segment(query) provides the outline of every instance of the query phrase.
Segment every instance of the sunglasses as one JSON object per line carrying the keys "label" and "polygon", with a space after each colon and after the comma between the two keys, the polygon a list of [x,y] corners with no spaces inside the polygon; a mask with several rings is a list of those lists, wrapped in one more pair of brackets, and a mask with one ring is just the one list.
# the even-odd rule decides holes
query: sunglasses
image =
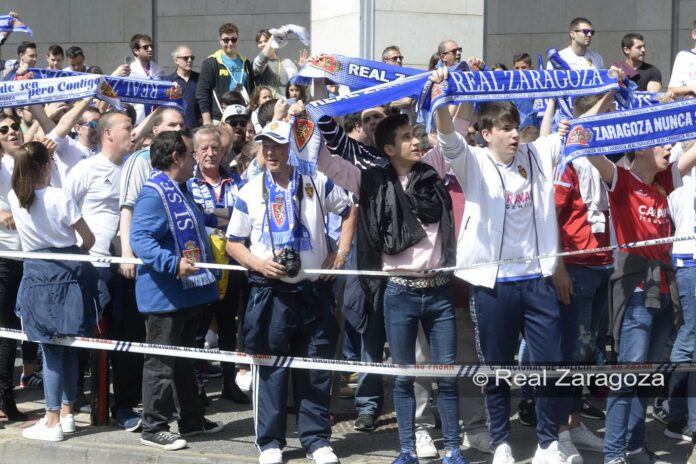
{"label": "sunglasses", "polygon": [[195,56],[179,56],[178,59],[181,59],[187,61],[193,61],[195,60]]}
{"label": "sunglasses", "polygon": [[581,32],[586,36],[594,36],[596,33],[596,31],[592,29],[576,29],[578,30],[574,30],[574,32]]}
{"label": "sunglasses", "polygon": [[0,134],[4,135],[8,133],[10,129],[11,129],[16,132],[20,130],[20,124],[16,123],[12,123],[11,125],[7,126],[8,125],[0,126]]}
{"label": "sunglasses", "polygon": [[83,126],[93,128],[91,129],[96,129],[97,127],[97,122],[95,121],[90,121],[88,122],[82,122],[78,123],[79,126]]}
{"label": "sunglasses", "polygon": [[398,61],[402,62],[404,58],[403,56],[399,55],[397,56],[395,56],[387,58],[387,61],[391,61],[394,62]]}
{"label": "sunglasses", "polygon": [[455,55],[457,54],[461,54],[462,50],[462,48],[460,47],[445,52],[442,54],[450,54],[450,53]]}
{"label": "sunglasses", "polygon": [[219,40],[223,41],[226,44],[233,43],[237,43],[238,39],[238,37],[226,37]]}
{"label": "sunglasses", "polygon": [[140,49],[149,50],[153,49],[153,45],[151,44],[147,44],[137,47]]}
{"label": "sunglasses", "polygon": [[247,121],[245,120],[235,120],[229,119],[225,122],[232,127],[246,127],[247,123]]}

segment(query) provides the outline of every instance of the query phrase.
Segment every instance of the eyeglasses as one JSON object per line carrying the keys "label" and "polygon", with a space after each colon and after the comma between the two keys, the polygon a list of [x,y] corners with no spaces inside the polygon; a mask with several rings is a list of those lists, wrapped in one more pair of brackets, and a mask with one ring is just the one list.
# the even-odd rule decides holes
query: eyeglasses
{"label": "eyeglasses", "polygon": [[574,30],[574,32],[581,32],[586,36],[594,36],[596,33],[596,31],[592,29],[576,29],[578,30]]}
{"label": "eyeglasses", "polygon": [[193,61],[195,60],[195,56],[179,56],[178,59],[181,59],[187,61]]}
{"label": "eyeglasses", "polygon": [[16,132],[20,130],[21,126],[17,123],[12,123],[11,125],[7,126],[8,125],[0,126],[0,134],[4,135],[8,133],[10,129],[11,129]]}
{"label": "eyeglasses", "polygon": [[226,44],[233,43],[237,43],[238,39],[238,37],[225,37],[220,39],[222,41]]}
{"label": "eyeglasses", "polygon": [[461,54],[462,50],[462,48],[460,47],[445,52],[442,54],[450,54],[450,53],[454,55]]}
{"label": "eyeglasses", "polygon": [[404,58],[403,56],[399,55],[391,57],[390,57],[386,59],[388,61],[395,62],[397,61],[402,62]]}
{"label": "eyeglasses", "polygon": [[232,127],[246,127],[247,123],[247,120],[242,120],[238,119],[234,120],[233,119],[229,119],[225,122]]}
{"label": "eyeglasses", "polygon": [[95,121],[90,121],[88,122],[81,122],[77,124],[80,126],[84,126],[89,127],[93,129],[96,129],[97,127],[97,122]]}
{"label": "eyeglasses", "polygon": [[151,44],[143,44],[145,45],[140,45],[138,48],[140,49],[149,50],[153,49],[153,45]]}

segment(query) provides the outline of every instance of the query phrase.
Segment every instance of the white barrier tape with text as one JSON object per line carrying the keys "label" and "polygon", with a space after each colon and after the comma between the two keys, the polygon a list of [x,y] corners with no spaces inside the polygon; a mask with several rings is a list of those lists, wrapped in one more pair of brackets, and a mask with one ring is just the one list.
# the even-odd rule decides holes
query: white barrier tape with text
{"label": "white barrier tape with text", "polygon": [[[696,363],[666,364],[651,363],[583,366],[579,365],[549,365],[545,366],[493,365],[474,364],[464,365],[436,365],[432,364],[412,365],[403,365],[286,356],[258,355],[189,347],[185,347],[82,337],[56,337],[52,343],[60,345],[100,350],[183,357],[196,359],[283,368],[313,369],[388,375],[394,376],[433,377],[471,377],[475,382],[477,377],[494,377],[501,371],[527,375],[543,375],[550,378],[561,377],[569,372],[579,373],[584,375],[609,374],[666,374],[676,371],[696,371]],[[26,335],[19,330],[0,328],[0,337],[28,341]]]}
{"label": "white barrier tape with text", "polygon": [[[419,276],[441,272],[448,272],[513,263],[520,263],[540,259],[565,257],[608,252],[620,249],[630,249],[667,244],[684,241],[696,240],[696,235],[687,235],[647,240],[598,248],[555,253],[531,257],[513,258],[499,260],[462,266],[456,266],[417,271],[396,271],[392,272],[382,271],[355,270],[341,269],[303,269],[300,273],[315,275],[319,274],[330,275],[360,275],[382,277],[405,276]],[[130,264],[143,265],[142,261],[137,258],[109,257],[77,254],[9,251],[0,251],[0,258],[52,260],[65,261],[86,261],[96,263]],[[197,267],[201,268],[238,271],[248,271],[244,267],[237,265],[206,263],[196,263]]]}

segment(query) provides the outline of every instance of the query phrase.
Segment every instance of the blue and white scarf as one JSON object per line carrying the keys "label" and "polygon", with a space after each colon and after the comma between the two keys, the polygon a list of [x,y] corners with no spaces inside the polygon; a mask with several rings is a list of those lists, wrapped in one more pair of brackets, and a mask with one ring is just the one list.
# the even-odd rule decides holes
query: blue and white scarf
{"label": "blue and white scarf", "polygon": [[[195,213],[186,200],[185,196],[176,183],[164,173],[157,169],[153,169],[145,185],[154,189],[161,197],[167,217],[170,230],[174,238],[175,252],[181,259],[188,258],[195,262],[209,262],[211,257],[208,256],[206,245],[207,237],[201,235],[199,225]],[[180,279],[185,290],[215,283],[216,279],[209,269],[200,269],[195,273]]]}
{"label": "blue and white scarf", "polygon": [[303,188],[301,174],[294,168],[289,182],[288,189],[278,188],[272,178],[272,174],[267,170],[263,179],[268,196],[265,202],[267,209],[266,213],[270,227],[270,232],[266,227],[266,220],[262,226],[261,242],[268,246],[272,246],[278,249],[289,247],[298,252],[312,249],[311,238],[309,231],[301,222],[301,212],[294,202],[295,195],[297,188]]}
{"label": "blue and white scarf", "polygon": [[75,76],[37,80],[33,79],[29,80],[5,81],[0,82],[0,107],[19,107],[57,102],[71,101],[90,97],[94,97],[107,102],[117,108],[122,109],[120,102],[110,86],[102,75],[86,74]]}
{"label": "blue and white scarf", "polygon": [[24,32],[31,37],[33,36],[33,32],[27,25],[17,18],[13,17],[9,15],[2,15],[0,18],[0,32]]}
{"label": "blue and white scarf", "polygon": [[[139,104],[174,107],[183,111],[185,107],[184,100],[180,97],[174,97],[174,82],[126,77],[103,76],[106,81],[111,87],[116,95],[122,102],[134,104]],[[54,70],[43,68],[32,68],[28,71],[34,74],[34,79],[45,79],[58,77],[75,76],[91,76],[91,74],[80,73],[71,71],[59,70]]]}
{"label": "blue and white scarf", "polygon": [[597,115],[570,121],[571,126],[565,142],[561,165],[565,165],[577,157],[605,155],[670,144],[696,138],[696,98]]}
{"label": "blue and white scarf", "polygon": [[304,118],[293,117],[291,121],[291,128],[288,164],[296,167],[301,174],[316,177],[316,166],[318,161],[318,157],[322,142],[322,138],[319,130],[315,122],[310,119]]}
{"label": "blue and white scarf", "polygon": [[299,70],[290,82],[297,85],[309,85],[314,78],[325,78],[335,83],[347,86],[353,91],[362,89],[423,73],[423,70],[398,66],[370,60],[339,55],[323,55],[309,62]]}
{"label": "blue and white scarf", "polygon": [[200,177],[200,167],[198,166],[194,172],[194,177],[187,181],[187,186],[195,203],[202,206],[204,212],[210,214],[214,212],[215,208],[233,208],[240,189],[243,186],[244,182],[236,172],[227,172],[221,168],[221,179],[219,184],[221,192],[219,202],[215,197],[215,186],[208,183]]}

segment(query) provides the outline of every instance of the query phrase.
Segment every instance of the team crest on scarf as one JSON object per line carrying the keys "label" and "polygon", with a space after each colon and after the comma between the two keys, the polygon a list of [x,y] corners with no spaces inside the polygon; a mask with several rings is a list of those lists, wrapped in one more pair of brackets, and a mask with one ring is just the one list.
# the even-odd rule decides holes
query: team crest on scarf
{"label": "team crest on scarf", "polygon": [[165,95],[168,99],[172,100],[181,99],[182,97],[180,93],[176,90],[176,87],[170,87],[165,90]]}
{"label": "team crest on scarf", "polygon": [[304,189],[307,195],[310,199],[312,198],[314,193],[314,189],[312,185],[308,183],[306,185],[305,183]]}
{"label": "team crest on scarf", "polygon": [[341,69],[340,63],[336,59],[333,55],[322,55],[315,60],[308,63],[313,66],[319,68],[328,72],[332,74]]}
{"label": "team crest on scarf", "polygon": [[279,227],[283,226],[285,224],[286,218],[285,206],[283,202],[276,202],[271,205],[272,213],[275,224]]}
{"label": "team crest on scarf", "polygon": [[195,262],[200,262],[200,248],[195,245],[197,244],[193,241],[187,241],[184,245],[184,249],[182,252],[183,256]]}
{"label": "team crest on scarf", "polygon": [[585,130],[582,126],[578,125],[569,132],[568,137],[566,143],[568,145],[580,145],[587,146],[589,142],[591,142],[593,138],[592,130]]}
{"label": "team crest on scarf", "polygon": [[101,83],[101,94],[109,98],[118,98],[118,96],[114,91],[112,87],[108,82],[105,81]]}
{"label": "team crest on scarf", "polygon": [[305,119],[295,119],[293,126],[293,131],[297,147],[301,152],[309,141],[314,131],[314,124],[311,120]]}
{"label": "team crest on scarf", "polygon": [[435,84],[432,86],[431,97],[431,101],[443,94],[447,89],[447,82],[446,80],[442,82]]}

